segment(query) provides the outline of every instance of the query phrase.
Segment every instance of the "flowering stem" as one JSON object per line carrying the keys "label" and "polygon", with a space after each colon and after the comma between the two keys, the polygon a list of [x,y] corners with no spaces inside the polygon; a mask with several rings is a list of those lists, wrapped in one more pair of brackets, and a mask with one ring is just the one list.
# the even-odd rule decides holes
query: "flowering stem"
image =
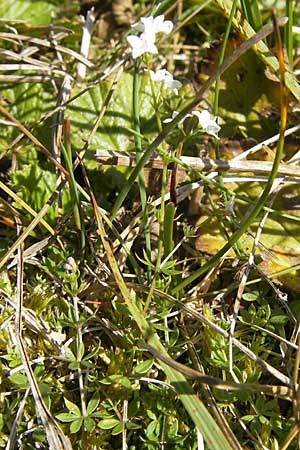
{"label": "flowering stem", "polygon": [[291,0],[287,0],[286,3],[286,15],[289,19],[285,27],[285,33],[284,37],[285,41],[285,45],[291,69],[292,67],[293,69],[293,32],[292,28],[293,24],[293,1]]}
{"label": "flowering stem", "polygon": [[[229,35],[232,25],[232,21],[235,13],[237,2],[237,0],[233,0],[229,18],[228,17],[228,22],[225,34],[224,39],[220,53],[218,66],[222,65],[224,61],[225,52],[228,41]],[[216,79],[215,88],[215,92],[213,110],[213,114],[214,116],[218,116],[219,97],[220,81],[220,77],[219,75]],[[215,145],[216,155],[216,159],[220,159],[219,143],[217,139]],[[223,182],[222,175],[219,175],[219,180],[222,185]]]}
{"label": "flowering stem", "polygon": [[[229,18],[228,17],[228,22],[225,34],[224,39],[220,53],[218,66],[222,65],[224,61],[225,52],[228,41],[229,35],[232,25],[233,18],[235,13],[237,2],[237,0],[233,0]],[[213,108],[213,112],[214,116],[218,116],[219,91],[220,79],[220,75],[216,78],[215,89],[214,104]],[[216,159],[220,159],[219,150],[219,145],[218,145],[217,146],[216,155]]]}
{"label": "flowering stem", "polygon": [[162,125],[159,113],[158,111],[159,105],[158,106],[156,95],[154,90],[153,81],[149,75],[149,78],[151,91],[154,107],[156,119],[157,124],[159,132],[160,134],[162,130]]}
{"label": "flowering stem", "polygon": [[[142,145],[140,127],[139,104],[139,78],[140,62],[138,59],[135,63],[133,82],[133,127],[135,131],[134,140],[135,144],[136,156],[137,164],[140,160],[142,155]],[[141,204],[143,216],[143,220],[144,232],[146,244],[146,253],[150,262],[151,259],[151,246],[149,224],[148,214],[147,207],[147,196],[144,177],[143,169],[142,167],[138,174],[138,181],[140,193]]]}
{"label": "flowering stem", "polygon": [[167,168],[168,164],[164,163],[162,174],[162,182],[161,197],[160,195],[161,201],[160,210],[158,215],[159,231],[159,235],[158,239],[157,248],[156,263],[153,276],[143,310],[145,315],[148,310],[149,306],[153,297],[153,293],[156,286],[156,282],[158,277],[160,273],[160,267],[162,258],[163,250],[163,238],[165,230],[164,228],[165,208],[165,204],[164,200],[166,188],[167,180]]}

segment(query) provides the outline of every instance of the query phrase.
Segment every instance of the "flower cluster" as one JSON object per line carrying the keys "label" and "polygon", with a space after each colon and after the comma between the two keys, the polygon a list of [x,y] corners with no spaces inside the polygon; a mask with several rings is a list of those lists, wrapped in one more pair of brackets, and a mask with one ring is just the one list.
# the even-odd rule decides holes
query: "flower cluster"
{"label": "flower cluster", "polygon": [[[158,54],[158,50],[155,44],[157,34],[161,33],[168,34],[173,30],[173,23],[168,20],[164,20],[164,15],[160,15],[156,17],[151,16],[147,17],[141,17],[140,21],[132,25],[132,29],[141,34],[137,35],[128,35],[127,40],[131,47],[132,57],[135,59],[146,53]],[[217,123],[217,118],[210,115],[209,111],[205,110],[201,111],[195,110],[188,114],[179,122],[179,125],[184,122],[185,118],[194,116],[198,118],[198,123],[202,130],[218,139],[218,133],[221,128]],[[156,72],[149,70],[151,80],[163,83],[165,87],[173,91],[177,96],[178,92],[178,88],[182,85],[180,81],[174,79],[172,74],[165,69],[161,69]],[[163,121],[165,123],[171,122],[179,113],[177,111],[173,111],[172,118],[168,118]]]}
{"label": "flower cluster", "polygon": [[169,34],[172,30],[173,26],[172,22],[168,20],[164,21],[164,15],[160,15],[155,18],[151,16],[147,17],[142,17],[138,23],[132,25],[133,30],[140,32],[142,33],[138,36],[134,35],[130,35],[126,38],[128,42],[132,48],[132,56],[134,59],[137,58],[143,54],[148,52],[149,53],[157,54],[158,50],[155,44],[156,34],[160,33]]}
{"label": "flower cluster", "polygon": [[[205,110],[201,111],[201,112],[197,110],[192,110],[191,114],[187,114],[179,123],[180,124],[188,117],[196,116],[198,119],[199,124],[203,131],[213,136],[218,139],[218,135],[217,135],[221,128],[216,122],[217,118],[215,117],[211,118],[209,111]],[[172,121],[179,113],[177,111],[173,111],[172,116],[172,118],[168,118],[163,121],[164,123],[168,123]]]}

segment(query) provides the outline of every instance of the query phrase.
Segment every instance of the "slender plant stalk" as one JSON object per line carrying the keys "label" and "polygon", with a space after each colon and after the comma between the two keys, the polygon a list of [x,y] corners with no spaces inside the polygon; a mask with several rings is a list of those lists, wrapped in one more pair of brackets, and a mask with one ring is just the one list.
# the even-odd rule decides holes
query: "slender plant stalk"
{"label": "slender plant stalk", "polygon": [[[135,131],[134,140],[135,144],[136,156],[137,163],[140,161],[142,153],[142,143],[140,129],[140,119],[139,96],[139,88],[140,84],[139,81],[140,61],[136,60],[134,69],[133,86],[133,126]],[[140,194],[141,204],[143,216],[143,223],[145,240],[146,254],[149,261],[151,260],[151,243],[149,225],[149,220],[147,206],[147,194],[145,184],[143,168],[142,167],[138,174],[138,181]]]}
{"label": "slender plant stalk", "polygon": [[81,240],[81,250],[84,255],[86,243],[84,221],[80,203],[79,191],[78,190],[76,180],[75,181],[74,169],[72,161],[72,155],[70,133],[70,120],[64,120],[63,128],[64,130],[64,145],[62,142],[61,145],[62,152],[69,174],[69,178],[70,190],[73,207],[74,216],[75,224],[77,228],[80,232]]}
{"label": "slender plant stalk", "polygon": [[[230,32],[232,27],[232,23],[235,13],[237,4],[237,0],[233,0],[231,9],[225,33],[223,42],[220,53],[218,66],[220,67],[223,64],[227,45]],[[215,116],[219,115],[218,114],[219,95],[220,83],[220,77],[219,75],[216,79],[215,86],[215,91],[214,100],[213,111]],[[216,159],[220,159],[219,149],[218,145],[216,152]]]}
{"label": "slender plant stalk", "polygon": [[261,28],[262,24],[262,19],[259,7],[259,4],[257,0],[241,0],[241,3],[242,9],[247,20],[254,30],[257,31]]}
{"label": "slender plant stalk", "polygon": [[[225,33],[223,42],[220,53],[218,66],[222,65],[224,61],[225,53],[227,45],[230,32],[231,31],[233,18],[235,14],[237,4],[237,0],[233,0],[231,9]],[[220,76],[218,76],[216,80],[215,87],[214,101],[213,110],[214,116],[218,116],[219,95],[220,85]],[[220,154],[219,143],[218,139],[215,139],[215,150],[217,159],[221,159]],[[219,183],[224,187],[222,174],[220,173],[218,176]],[[223,193],[226,201],[230,200],[226,197],[226,192]]]}
{"label": "slender plant stalk", "polygon": [[144,313],[146,313],[150,304],[156,284],[157,278],[160,272],[160,266],[162,258],[163,250],[163,238],[165,231],[164,225],[165,211],[165,205],[164,198],[166,189],[167,175],[167,164],[165,164],[163,168],[162,177],[161,201],[160,209],[158,218],[159,224],[159,234],[157,248],[156,263],[154,272],[150,287],[144,306]]}
{"label": "slender plant stalk", "polygon": [[285,41],[285,47],[287,51],[287,54],[289,62],[291,69],[293,68],[293,33],[292,29],[293,23],[293,0],[286,0],[286,14],[288,18],[288,22],[285,26],[285,33],[284,37]]}

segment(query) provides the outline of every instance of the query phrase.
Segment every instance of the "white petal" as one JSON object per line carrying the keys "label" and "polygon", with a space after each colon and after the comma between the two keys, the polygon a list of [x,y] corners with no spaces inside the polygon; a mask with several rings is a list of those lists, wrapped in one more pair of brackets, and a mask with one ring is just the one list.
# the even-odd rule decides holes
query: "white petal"
{"label": "white petal", "polygon": [[158,52],[158,50],[155,44],[150,40],[143,40],[143,49],[144,49],[143,53],[146,52],[152,53],[153,54],[157,54]]}
{"label": "white petal", "polygon": [[145,27],[144,28],[144,24],[141,21],[140,19],[140,21],[135,23],[131,25],[131,27],[134,31],[143,32]]}
{"label": "white petal", "polygon": [[181,82],[172,78],[166,78],[164,83],[166,87],[167,87],[173,91],[174,91],[177,96],[178,93],[178,89],[182,84]]}
{"label": "white petal", "polygon": [[151,15],[150,17],[142,17],[141,20],[142,24],[144,28],[142,31],[146,33],[150,33],[150,32],[155,34],[154,19]]}
{"label": "white petal", "polygon": [[218,138],[217,134],[220,130],[221,128],[216,122],[216,117],[212,119],[210,117],[210,113],[206,110],[204,110],[200,112],[196,110],[191,112],[193,113],[192,114],[198,118],[199,124],[201,127],[205,132]]}
{"label": "white petal", "polygon": [[156,33],[162,32],[163,33],[168,34],[172,31],[173,27],[173,24],[170,20],[164,21],[164,15],[160,15],[154,18],[154,28]]}
{"label": "white petal", "polygon": [[163,123],[167,123],[172,122],[172,121],[179,113],[179,112],[174,110],[172,114],[172,117],[170,118],[165,119],[164,118]]}
{"label": "white petal", "polygon": [[155,32],[159,32],[161,31],[161,27],[163,27],[164,20],[164,16],[163,14],[158,16],[157,15],[154,19],[153,24],[154,24]]}
{"label": "white petal", "polygon": [[150,71],[150,76],[153,81],[162,82],[164,83],[165,87],[166,87],[172,90],[176,93],[177,96],[178,92],[178,88],[182,85],[180,81],[174,80],[172,74],[165,69],[160,69],[155,73],[152,71]]}
{"label": "white petal", "polygon": [[173,28],[173,23],[170,21],[168,20],[164,22],[162,27],[160,31],[165,34],[167,34],[171,33],[171,32]]}
{"label": "white petal", "polygon": [[192,114],[196,116],[198,119],[200,125],[204,130],[208,126],[210,119],[210,113],[206,110],[204,110],[200,112],[196,110],[197,111],[192,111]]}
{"label": "white petal", "polygon": [[166,72],[168,73],[165,69],[161,69],[156,72],[154,72],[151,70],[150,69],[150,74],[151,78],[153,81],[164,82],[166,76]]}
{"label": "white petal", "polygon": [[154,43],[153,36],[153,34],[149,35],[151,34],[142,33],[140,37],[133,35],[131,35],[127,36],[127,40],[131,46],[132,48],[132,58],[136,58],[140,56],[145,52],[156,53],[158,52],[157,48]]}
{"label": "white petal", "polygon": [[206,128],[206,132],[211,135],[212,135],[217,138],[219,137],[217,135],[221,128],[214,120],[211,120],[209,125]]}

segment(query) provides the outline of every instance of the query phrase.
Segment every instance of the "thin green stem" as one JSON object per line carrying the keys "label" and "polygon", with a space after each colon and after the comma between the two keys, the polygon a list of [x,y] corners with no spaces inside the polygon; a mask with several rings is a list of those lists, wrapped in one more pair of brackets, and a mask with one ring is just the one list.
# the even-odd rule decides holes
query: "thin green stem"
{"label": "thin green stem", "polygon": [[[229,18],[228,17],[228,21],[225,33],[223,42],[220,53],[218,66],[222,65],[224,61],[225,53],[227,45],[230,32],[232,27],[232,23],[235,13],[237,4],[237,0],[233,0]],[[214,115],[217,116],[218,114],[219,95],[220,83],[220,77],[219,75],[216,79],[214,100],[213,111]],[[219,153],[216,152],[216,158],[218,159],[220,158]]]}
{"label": "thin green stem", "polygon": [[241,5],[245,16],[247,20],[255,31],[259,30],[261,28],[262,24],[262,19],[259,7],[257,0],[241,0]]}
{"label": "thin green stem", "polygon": [[83,215],[81,210],[79,193],[76,182],[74,173],[74,169],[72,161],[72,154],[70,137],[69,132],[69,122],[65,121],[64,125],[65,137],[65,145],[61,142],[61,148],[62,152],[69,175],[69,181],[71,197],[73,205],[74,218],[77,229],[80,230],[81,242],[81,250],[84,254],[86,244],[84,222]]}
{"label": "thin green stem", "polygon": [[150,76],[150,72],[149,74],[149,78],[151,91],[153,102],[156,119],[157,125],[160,134],[162,131],[162,125],[159,113],[159,106],[155,93],[153,81]]}
{"label": "thin green stem", "polygon": [[[227,25],[223,42],[220,53],[219,60],[219,67],[224,63],[225,53],[229,37],[230,32],[232,28],[232,24],[236,9],[237,5],[237,0],[233,0]],[[218,116],[219,97],[220,85],[220,76],[216,78],[213,112],[214,116]],[[228,203],[230,200],[224,187],[223,177],[222,173],[218,173],[218,180],[222,189],[225,202]],[[215,151],[217,159],[221,159],[219,144],[219,140],[215,139]],[[234,228],[234,219],[230,218],[231,224]],[[241,247],[238,241],[237,243],[237,249],[241,250]]]}
{"label": "thin green stem", "polygon": [[160,266],[162,258],[163,250],[163,240],[164,228],[165,206],[164,199],[165,195],[167,178],[167,164],[164,164],[162,175],[161,203],[158,219],[159,225],[159,234],[157,248],[157,255],[155,268],[153,276],[150,287],[143,310],[145,314],[150,304],[154,290],[156,286],[156,282],[160,271]]}
{"label": "thin green stem", "polygon": [[288,17],[288,21],[286,25],[285,26],[285,36],[284,34],[285,45],[287,52],[288,58],[290,65],[291,69],[293,66],[293,33],[292,29],[293,23],[293,0],[286,0],[286,16]]}
{"label": "thin green stem", "polygon": [[[139,78],[140,62],[136,61],[134,70],[133,85],[133,127],[136,132],[134,137],[137,164],[140,160],[142,155],[142,144],[140,128],[140,120],[139,97],[139,85],[140,87]],[[142,167],[138,174],[138,180],[143,218],[144,235],[145,235],[146,250],[147,258],[151,261],[151,245],[148,214],[147,205],[147,196],[144,177],[143,169]]]}

